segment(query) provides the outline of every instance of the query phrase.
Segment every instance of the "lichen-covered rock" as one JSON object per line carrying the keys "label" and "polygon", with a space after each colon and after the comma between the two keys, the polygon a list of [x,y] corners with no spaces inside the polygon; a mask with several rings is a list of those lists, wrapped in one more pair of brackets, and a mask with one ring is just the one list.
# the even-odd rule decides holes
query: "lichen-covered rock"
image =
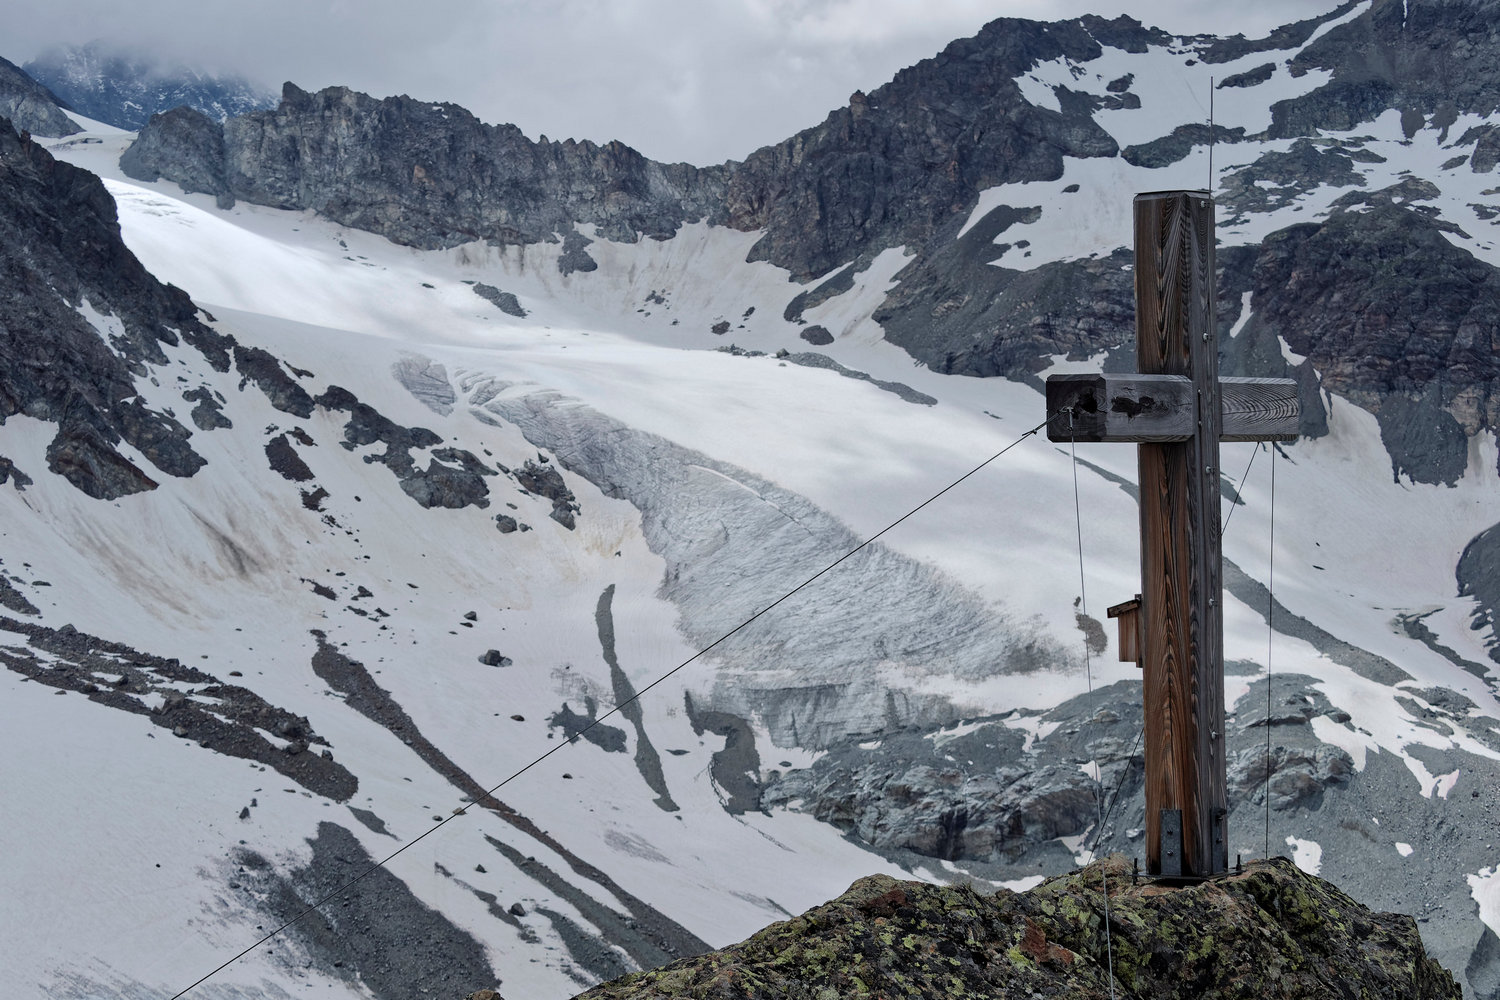
{"label": "lichen-covered rock", "polygon": [[1386,1000],[1456,1000],[1463,995],[1451,975],[1426,955],[1412,917],[1372,912],[1333,886],[1277,858],[1213,881],[1177,887],[1133,878],[1127,862],[1119,856],[1043,883],[1029,892],[984,894],[969,886],[937,886],[876,875],[859,880],[841,897],[787,921],[771,925],[740,944],[606,983],[581,995],[580,1000],[647,1000],[651,998],[724,998],[816,1000],[850,997],[983,997],[987,1000],[1117,997],[1121,1000],[1249,1000],[1376,996]]}

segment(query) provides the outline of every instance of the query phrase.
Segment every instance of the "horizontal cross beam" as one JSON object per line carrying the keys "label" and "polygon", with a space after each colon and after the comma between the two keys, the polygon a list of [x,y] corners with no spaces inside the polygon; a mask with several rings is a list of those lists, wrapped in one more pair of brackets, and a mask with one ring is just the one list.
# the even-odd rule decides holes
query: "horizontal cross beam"
{"label": "horizontal cross beam", "polygon": [[[1046,382],[1047,430],[1050,441],[1164,443],[1189,441],[1197,431],[1195,391],[1192,379],[1178,375],[1120,373],[1050,375]],[[1292,441],[1298,437],[1299,407],[1297,383],[1290,379],[1224,377],[1219,379],[1222,425],[1219,441]]]}

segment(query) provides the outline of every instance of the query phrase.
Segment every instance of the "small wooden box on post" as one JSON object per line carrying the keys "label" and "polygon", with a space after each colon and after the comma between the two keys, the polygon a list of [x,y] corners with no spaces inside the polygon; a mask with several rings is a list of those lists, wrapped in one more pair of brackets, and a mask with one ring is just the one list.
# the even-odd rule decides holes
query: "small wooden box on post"
{"label": "small wooden box on post", "polygon": [[1079,374],[1050,376],[1046,387],[1049,440],[1138,444],[1142,575],[1139,613],[1144,702],[1147,869],[1152,875],[1202,877],[1227,872],[1227,775],[1225,758],[1219,441],[1283,441],[1297,438],[1299,411],[1296,383],[1289,379],[1219,379],[1215,320],[1214,204],[1206,191],[1169,191],[1140,194],[1134,200],[1138,374]]}

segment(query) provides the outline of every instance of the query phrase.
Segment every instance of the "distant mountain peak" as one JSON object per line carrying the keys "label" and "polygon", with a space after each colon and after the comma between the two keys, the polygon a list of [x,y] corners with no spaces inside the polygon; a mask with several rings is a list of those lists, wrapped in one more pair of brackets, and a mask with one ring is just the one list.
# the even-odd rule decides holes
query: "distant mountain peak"
{"label": "distant mountain peak", "polygon": [[60,46],[49,49],[22,67],[28,75],[49,89],[77,113],[124,129],[139,130],[152,115],[181,106],[189,106],[216,120],[274,106],[278,100],[273,91],[239,76],[218,74],[139,51],[115,48],[97,40],[81,46]]}

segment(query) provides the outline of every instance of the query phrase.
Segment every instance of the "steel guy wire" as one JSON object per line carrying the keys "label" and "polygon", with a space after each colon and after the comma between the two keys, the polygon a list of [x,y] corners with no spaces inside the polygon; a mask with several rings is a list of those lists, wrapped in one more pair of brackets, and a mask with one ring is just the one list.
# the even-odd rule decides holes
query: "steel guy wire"
{"label": "steel guy wire", "polygon": [[1231,521],[1236,509],[1243,504],[1242,492],[1251,468],[1260,449],[1261,445],[1258,442],[1252,450],[1251,456],[1238,483],[1235,487],[1235,498],[1228,515],[1224,518],[1220,530],[1220,537],[1223,538]]}
{"label": "steel guy wire", "polygon": [[1270,485],[1271,501],[1270,526],[1269,530],[1267,620],[1266,707],[1266,776],[1263,794],[1265,809],[1265,858],[1270,859],[1270,791],[1269,784],[1271,776],[1272,651],[1274,639],[1273,617],[1275,604],[1274,597],[1274,537],[1275,515],[1275,478],[1276,464],[1275,445],[1272,444]]}
{"label": "steel guy wire", "polygon": [[[1046,426],[1048,420],[1044,420],[925,500],[861,542],[743,621],[592,721],[569,738],[556,744],[484,792],[489,797],[569,744],[575,743],[588,732],[735,635],[975,475]],[[177,1000],[275,937],[285,930],[393,860],[408,849],[460,816],[466,815],[471,801],[398,848],[330,891],[174,995],[169,1000]]]}
{"label": "steel guy wire", "polygon": [[[1081,518],[1081,502],[1079,493],[1075,437],[1073,432],[1074,412],[1072,407],[1068,407],[1070,457],[1071,461],[1079,567],[1080,595],[1080,613],[1084,622],[1088,621]],[[1115,991],[1112,955],[1112,935],[1110,925],[1110,910],[1106,866],[1100,865],[1104,911],[1104,925],[1111,1000],[1115,998]],[[1082,632],[1088,691],[1092,695],[1093,689],[1089,635],[1085,628]],[[1099,827],[1102,832],[1104,821],[1104,801],[1101,770],[1095,778],[1101,793],[1096,798],[1099,820]]]}
{"label": "steel guy wire", "polygon": [[1116,758],[1117,761],[1123,759],[1126,763],[1126,767],[1122,769],[1117,777],[1112,791],[1109,805],[1104,816],[1104,820],[1096,834],[1094,844],[1090,852],[1097,856],[1097,850],[1104,836],[1103,831],[1112,818],[1115,809],[1119,802],[1125,779],[1129,772],[1130,763],[1134,760],[1140,749],[1144,734],[1144,724],[1138,731],[1135,743],[1129,755],[1123,758]]}

